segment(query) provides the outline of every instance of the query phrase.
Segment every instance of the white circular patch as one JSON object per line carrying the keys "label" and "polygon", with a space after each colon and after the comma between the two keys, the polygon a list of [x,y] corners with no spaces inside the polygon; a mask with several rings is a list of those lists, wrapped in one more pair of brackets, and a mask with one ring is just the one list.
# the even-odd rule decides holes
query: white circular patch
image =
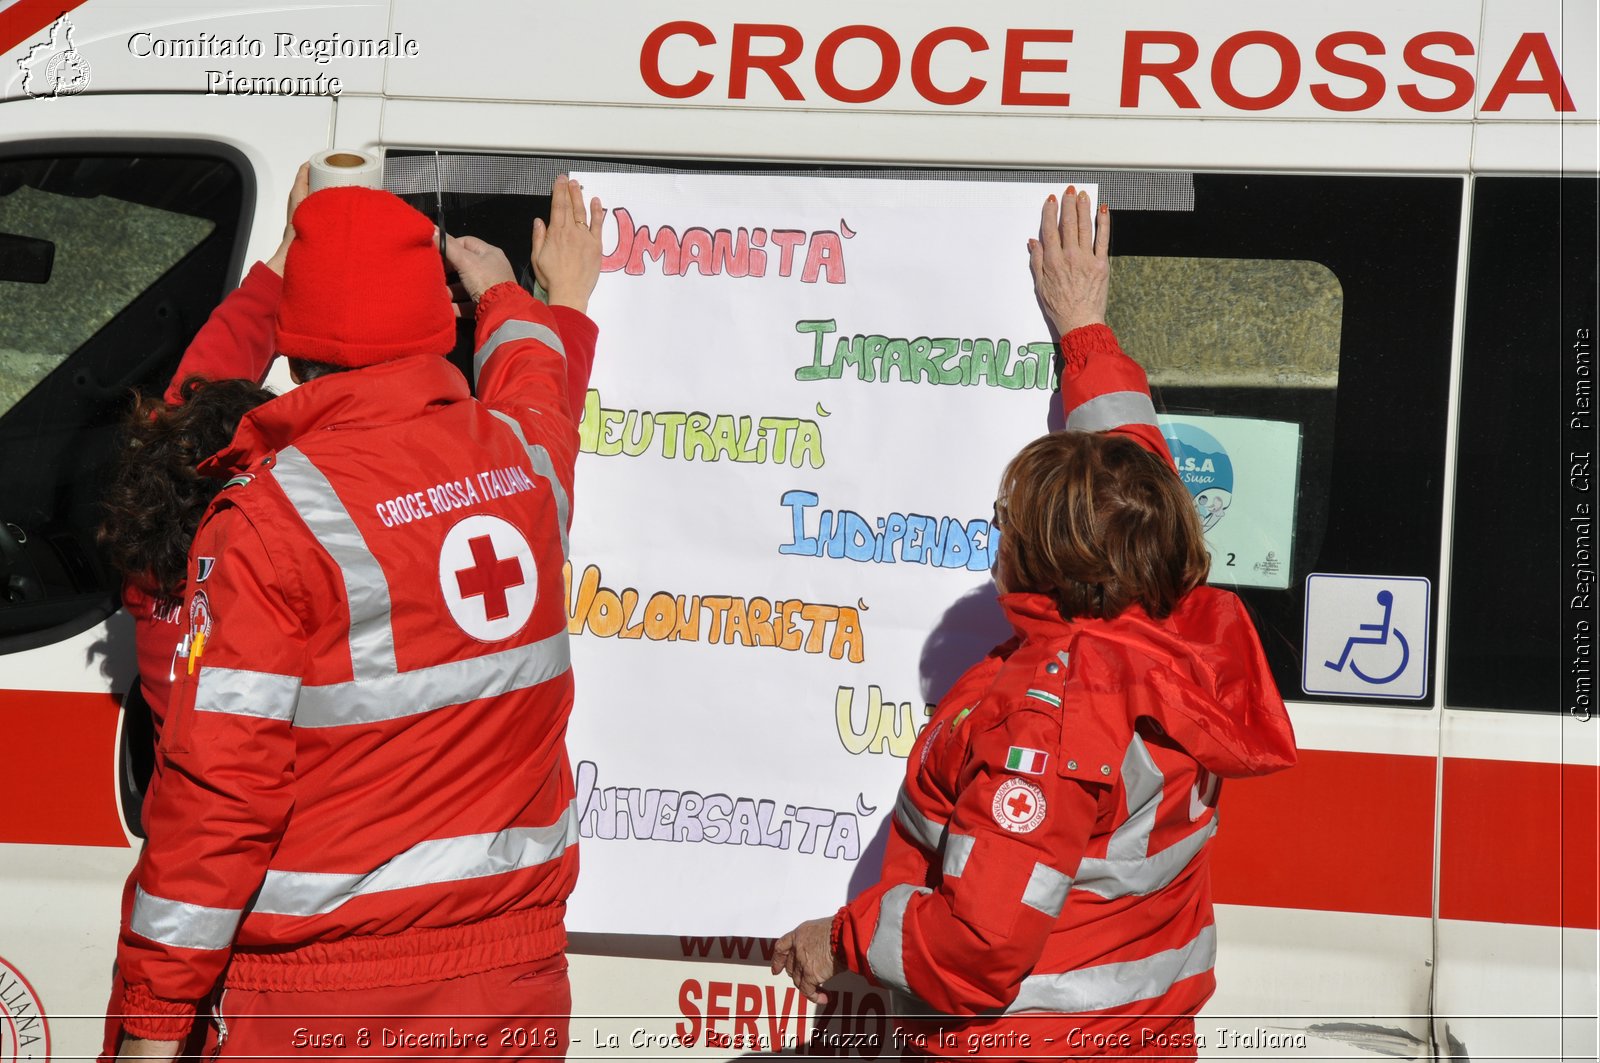
{"label": "white circular patch", "polygon": [[51,1048],[48,1022],[36,992],[16,968],[0,957],[0,1063],[21,1063],[32,1060],[49,1060]]}
{"label": "white circular patch", "polygon": [[992,803],[992,812],[997,823],[1006,830],[1017,833],[1027,833],[1033,831],[1043,822],[1046,812],[1046,802],[1042,791],[1031,782],[1018,778],[1010,778],[999,786]]}
{"label": "white circular patch", "polygon": [[520,631],[532,615],[537,593],[537,572],[533,553],[522,533],[511,523],[496,516],[476,515],[463,518],[448,532],[440,552],[439,577],[443,597],[453,619],[471,638],[486,642],[505,640]]}

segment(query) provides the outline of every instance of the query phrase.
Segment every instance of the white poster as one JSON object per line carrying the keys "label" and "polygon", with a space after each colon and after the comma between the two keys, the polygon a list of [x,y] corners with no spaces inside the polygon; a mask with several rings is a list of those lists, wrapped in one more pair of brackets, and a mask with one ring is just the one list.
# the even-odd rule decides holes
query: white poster
{"label": "white poster", "polygon": [[1042,200],[1060,186],[787,177],[577,174],[608,207],[605,268],[590,311],[602,330],[578,465],[569,598],[578,702],[569,737],[581,825],[582,875],[568,921],[574,931],[771,936],[833,909],[874,878],[906,754],[929,706],[964,668],[1010,634],[994,601],[990,520],[999,473],[1021,445],[1059,425],[1050,336],[1031,289],[1026,242],[1037,230]]}
{"label": "white poster", "polygon": [[1209,581],[1218,586],[1251,586],[1285,589],[1290,585],[1299,472],[1300,426],[1294,423],[1240,418],[1186,415],[1158,419],[1179,475],[1195,500],[1212,560]]}

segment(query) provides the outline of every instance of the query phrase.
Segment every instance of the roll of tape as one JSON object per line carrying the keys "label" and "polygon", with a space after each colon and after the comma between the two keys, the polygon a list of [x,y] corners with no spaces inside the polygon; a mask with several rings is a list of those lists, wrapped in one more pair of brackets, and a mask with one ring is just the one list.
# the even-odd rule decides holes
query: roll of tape
{"label": "roll of tape", "polygon": [[318,153],[310,161],[310,191],[315,192],[325,188],[351,186],[374,188],[382,188],[382,160],[365,152],[336,149]]}

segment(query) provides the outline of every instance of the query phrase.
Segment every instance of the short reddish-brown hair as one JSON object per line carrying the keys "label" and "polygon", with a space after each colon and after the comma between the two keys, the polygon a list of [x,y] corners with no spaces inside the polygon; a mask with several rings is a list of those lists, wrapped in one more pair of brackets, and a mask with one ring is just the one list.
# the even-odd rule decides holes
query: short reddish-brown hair
{"label": "short reddish-brown hair", "polygon": [[1185,594],[1205,582],[1210,562],[1195,504],[1170,465],[1127,436],[1067,431],[1049,434],[1025,446],[1004,470],[996,507],[1000,525],[999,573],[1006,591],[1043,593],[1053,597],[1063,617],[1112,618],[1136,602],[1155,618],[1168,616]]}

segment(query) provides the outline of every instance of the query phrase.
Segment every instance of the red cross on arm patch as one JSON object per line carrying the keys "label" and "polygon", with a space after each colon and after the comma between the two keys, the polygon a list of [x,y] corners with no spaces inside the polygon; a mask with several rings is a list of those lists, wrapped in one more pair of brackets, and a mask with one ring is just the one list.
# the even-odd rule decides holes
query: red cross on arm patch
{"label": "red cross on arm patch", "polygon": [[1040,788],[1025,779],[1009,778],[997,788],[992,804],[992,813],[996,821],[1002,828],[1015,833],[1028,833],[1036,829],[1043,823],[1046,812],[1046,800]]}

